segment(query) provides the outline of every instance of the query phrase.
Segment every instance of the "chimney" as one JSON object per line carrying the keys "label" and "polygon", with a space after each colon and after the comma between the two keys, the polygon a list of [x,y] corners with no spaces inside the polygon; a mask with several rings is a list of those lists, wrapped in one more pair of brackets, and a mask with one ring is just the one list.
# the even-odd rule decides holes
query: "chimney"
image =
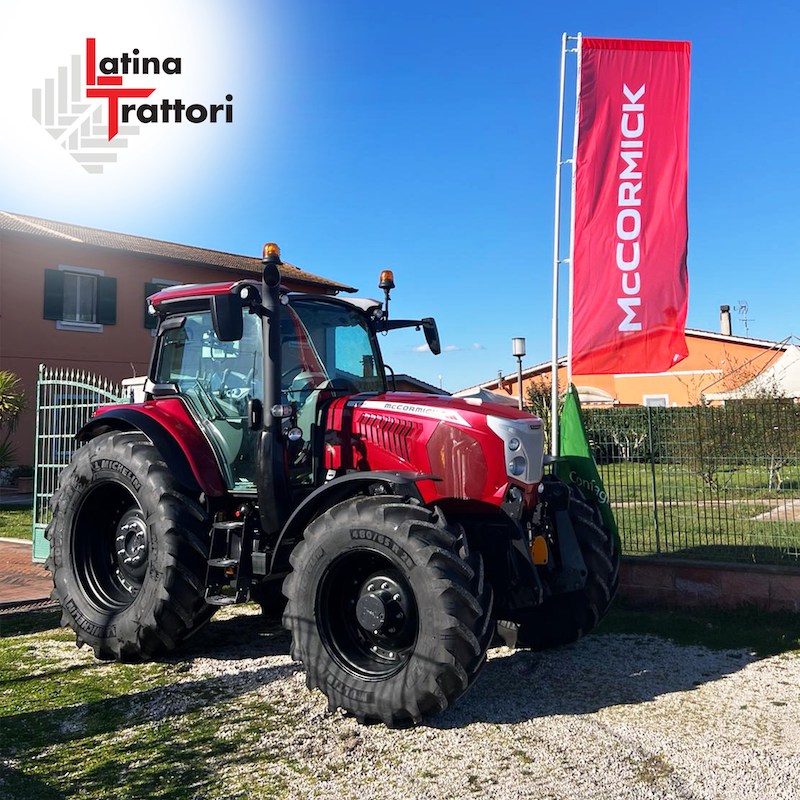
{"label": "chimney", "polygon": [[730,305],[720,305],[720,331],[722,335],[728,336],[732,335],[730,307]]}

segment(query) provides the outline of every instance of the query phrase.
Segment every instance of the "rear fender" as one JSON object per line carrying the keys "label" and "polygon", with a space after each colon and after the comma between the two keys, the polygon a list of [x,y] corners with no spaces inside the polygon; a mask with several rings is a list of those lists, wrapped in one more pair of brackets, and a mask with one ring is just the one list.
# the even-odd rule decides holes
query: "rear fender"
{"label": "rear fender", "polygon": [[219,465],[209,444],[179,400],[170,398],[133,406],[108,406],[100,408],[95,416],[76,435],[77,441],[82,444],[108,431],[141,431],[157,449],[177,479],[189,490],[215,497],[226,495],[227,490]]}
{"label": "rear fender", "polygon": [[439,480],[435,476],[411,471],[375,471],[373,472],[354,472],[336,478],[322,485],[309,495],[294,511],[282,529],[275,547],[270,568],[270,574],[278,574],[290,571],[289,555],[294,546],[312,520],[329,508],[353,496],[374,492],[414,498],[423,502],[417,483],[422,480]]}

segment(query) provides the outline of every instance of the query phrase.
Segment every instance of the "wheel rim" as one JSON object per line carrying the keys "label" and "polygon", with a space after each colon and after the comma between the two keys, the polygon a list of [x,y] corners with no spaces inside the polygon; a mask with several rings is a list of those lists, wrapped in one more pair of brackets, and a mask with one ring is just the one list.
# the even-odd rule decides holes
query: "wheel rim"
{"label": "wheel rim", "polygon": [[317,626],[324,645],[334,660],[350,673],[367,680],[382,680],[400,671],[408,662],[415,648],[418,629],[418,612],[413,590],[395,563],[381,554],[370,550],[355,550],[341,556],[329,567],[320,584],[317,600]]}
{"label": "wheel rim", "polygon": [[141,589],[147,569],[149,550],[149,536],[144,514],[136,498],[128,488],[114,481],[105,481],[93,487],[81,505],[72,525],[72,548],[73,572],[87,600],[101,612],[121,610],[131,604]]}

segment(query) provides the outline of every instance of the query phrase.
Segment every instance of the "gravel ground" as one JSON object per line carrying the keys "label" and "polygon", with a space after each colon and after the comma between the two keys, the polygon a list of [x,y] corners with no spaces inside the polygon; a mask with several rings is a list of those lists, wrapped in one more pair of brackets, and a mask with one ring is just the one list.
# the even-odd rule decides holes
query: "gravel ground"
{"label": "gravel ground", "polygon": [[[499,648],[490,651],[489,662],[473,687],[452,709],[411,730],[390,730],[380,725],[362,726],[340,712],[328,713],[323,695],[306,689],[303,671],[289,658],[287,635],[276,631],[216,653],[201,645],[187,664],[186,697],[173,685],[168,708],[160,700],[153,717],[176,713],[197,683],[212,677],[224,682],[229,713],[260,702],[279,712],[285,724],[260,736],[258,750],[281,757],[259,761],[259,776],[247,775],[248,797],[259,784],[267,788],[285,781],[287,798],[441,799],[459,797],[563,799],[610,798],[694,798],[792,800],[800,798],[800,654],[794,653],[758,660],[746,651],[716,651],[678,645],[652,636],[594,635],[562,650],[541,654]],[[243,777],[248,768],[239,762],[231,768]],[[304,766],[290,770],[288,762]]]}

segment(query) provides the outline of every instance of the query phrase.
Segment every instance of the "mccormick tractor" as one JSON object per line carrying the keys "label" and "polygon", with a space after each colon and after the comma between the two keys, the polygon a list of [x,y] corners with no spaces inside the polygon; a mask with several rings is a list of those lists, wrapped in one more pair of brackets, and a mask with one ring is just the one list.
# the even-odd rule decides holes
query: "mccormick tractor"
{"label": "mccormick tractor", "polygon": [[63,472],[51,505],[49,568],[65,624],[102,659],[141,660],[175,649],[224,605],[252,600],[281,618],[292,637],[291,656],[305,665],[308,685],[324,692],[330,708],[391,725],[411,724],[446,708],[474,682],[497,631],[523,646],[543,648],[573,641],[594,626],[609,607],[617,582],[620,546],[579,490],[545,473],[542,420],[523,411],[479,400],[389,391],[377,335],[404,327],[421,328],[433,353],[441,350],[434,319],[398,320],[387,317],[392,273],[380,275],[385,302],[287,293],[281,288],[280,249],[269,243],[264,250],[262,280],[170,287],[149,298],[160,323],[143,402],[101,407],[77,435],[81,445]]}

